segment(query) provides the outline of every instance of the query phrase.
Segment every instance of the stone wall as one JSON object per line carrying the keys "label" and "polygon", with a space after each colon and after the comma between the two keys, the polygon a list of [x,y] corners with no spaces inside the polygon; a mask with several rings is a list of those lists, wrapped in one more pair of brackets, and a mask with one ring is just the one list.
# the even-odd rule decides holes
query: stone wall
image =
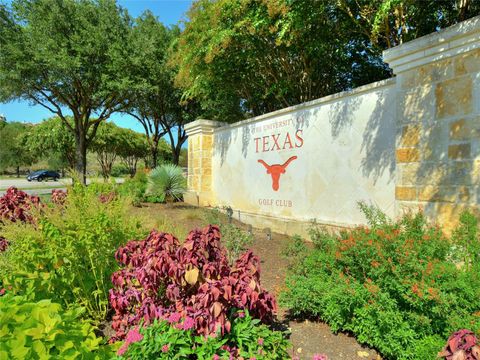
{"label": "stone wall", "polygon": [[395,194],[397,202],[397,214],[401,214],[405,209],[423,209],[429,218],[442,224],[449,231],[455,226],[460,212],[467,209],[477,213],[480,200],[480,19],[477,17],[437,33],[413,41],[385,52],[384,59],[391,66],[397,78],[396,91],[399,102],[397,107],[396,182]]}
{"label": "stone wall", "polygon": [[187,202],[202,206],[230,206],[241,221],[287,233],[303,233],[313,219],[321,223],[338,227],[360,224],[366,222],[356,203],[362,201],[375,204],[392,217],[399,216],[406,211],[422,209],[430,219],[443,225],[448,232],[454,227],[462,210],[469,209],[479,213],[480,193],[480,16],[452,27],[386,51],[383,58],[395,72],[395,78],[334,95],[230,125],[204,120],[195,121],[186,127],[189,138],[189,191],[185,198]]}

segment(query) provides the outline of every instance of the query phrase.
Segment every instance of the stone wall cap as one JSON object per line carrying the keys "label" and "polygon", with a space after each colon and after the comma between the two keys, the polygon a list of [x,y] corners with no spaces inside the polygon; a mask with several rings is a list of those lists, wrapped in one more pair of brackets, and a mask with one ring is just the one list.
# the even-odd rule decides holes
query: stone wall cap
{"label": "stone wall cap", "polygon": [[480,48],[480,16],[477,16],[441,30],[408,42],[387,50],[383,51],[383,56],[384,62],[388,63],[395,73],[403,72],[411,68],[419,66],[459,54],[476,48]]}
{"label": "stone wall cap", "polygon": [[199,119],[192,122],[185,124],[184,128],[188,136],[189,135],[193,135],[199,133],[212,133],[214,129],[225,125],[225,123],[223,122],[216,121],[204,119]]}

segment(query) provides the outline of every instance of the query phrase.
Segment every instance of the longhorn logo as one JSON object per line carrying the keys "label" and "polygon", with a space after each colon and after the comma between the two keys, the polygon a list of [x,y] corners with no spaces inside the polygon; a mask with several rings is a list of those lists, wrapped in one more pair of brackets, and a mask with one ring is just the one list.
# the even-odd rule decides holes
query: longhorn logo
{"label": "longhorn logo", "polygon": [[267,170],[267,174],[270,174],[272,178],[272,188],[274,191],[278,191],[279,187],[279,182],[281,174],[285,174],[287,166],[294,160],[297,159],[297,156],[292,156],[283,164],[277,164],[269,165],[264,161],[260,159],[257,161],[260,163],[264,165],[264,166]]}

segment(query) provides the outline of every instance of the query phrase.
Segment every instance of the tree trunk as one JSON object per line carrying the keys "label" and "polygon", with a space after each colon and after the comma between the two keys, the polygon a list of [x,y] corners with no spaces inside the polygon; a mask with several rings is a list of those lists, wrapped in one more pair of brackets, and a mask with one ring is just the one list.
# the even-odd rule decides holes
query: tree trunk
{"label": "tree trunk", "polygon": [[16,169],[17,178],[19,178],[20,177],[20,173],[19,166],[17,166]]}
{"label": "tree trunk", "polygon": [[158,163],[158,146],[159,140],[157,139],[153,139],[151,148],[152,162],[152,169],[156,168]]}
{"label": "tree trunk", "polygon": [[179,163],[180,154],[181,150],[181,147],[173,147],[172,150],[172,163],[176,165],[180,164]]}
{"label": "tree trunk", "polygon": [[87,162],[86,157],[87,148],[86,143],[86,134],[82,131],[78,131],[77,128],[77,133],[75,137],[76,139],[76,164],[75,169],[78,177],[82,184],[86,186],[86,166]]}

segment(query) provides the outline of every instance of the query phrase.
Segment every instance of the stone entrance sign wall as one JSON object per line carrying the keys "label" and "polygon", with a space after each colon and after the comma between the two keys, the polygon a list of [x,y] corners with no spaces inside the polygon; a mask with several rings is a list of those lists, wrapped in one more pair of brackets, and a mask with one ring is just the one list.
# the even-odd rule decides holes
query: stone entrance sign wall
{"label": "stone entrance sign wall", "polygon": [[362,224],[365,220],[357,205],[358,200],[373,203],[392,217],[401,215],[404,211],[422,208],[429,217],[450,229],[456,222],[461,211],[467,208],[477,212],[480,201],[480,16],[452,27],[389,50],[384,53],[384,59],[392,68],[397,77],[229,125],[207,120],[198,120],[185,126],[189,137],[188,192],[185,197],[186,202],[202,206],[230,206],[241,221],[287,233],[304,233],[313,219],[320,223],[340,227]]}

